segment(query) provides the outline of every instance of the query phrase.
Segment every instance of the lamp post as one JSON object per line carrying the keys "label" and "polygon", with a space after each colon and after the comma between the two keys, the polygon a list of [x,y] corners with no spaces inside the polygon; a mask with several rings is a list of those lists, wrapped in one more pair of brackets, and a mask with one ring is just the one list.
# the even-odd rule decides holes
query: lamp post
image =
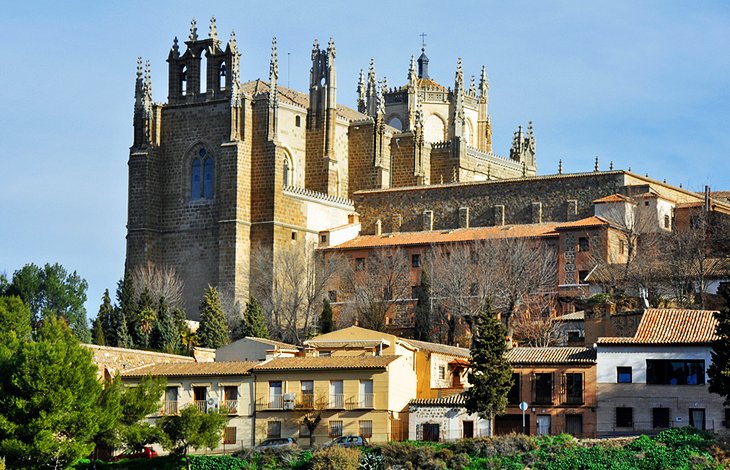
{"label": "lamp post", "polygon": [[519,403],[519,408],[522,412],[522,433],[525,434],[525,413],[528,408],[528,403],[524,401],[523,401]]}

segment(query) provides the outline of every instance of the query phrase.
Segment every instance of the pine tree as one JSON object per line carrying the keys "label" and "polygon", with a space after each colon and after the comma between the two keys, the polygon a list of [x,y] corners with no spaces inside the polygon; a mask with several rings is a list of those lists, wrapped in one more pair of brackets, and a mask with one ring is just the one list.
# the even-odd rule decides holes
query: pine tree
{"label": "pine tree", "polygon": [[320,316],[319,323],[319,334],[325,334],[334,331],[334,324],[332,308],[328,299],[324,299],[322,312]]}
{"label": "pine tree", "polygon": [[246,305],[246,309],[243,316],[242,323],[242,333],[243,337],[249,336],[263,338],[269,338],[269,332],[264,319],[263,310],[257,300],[252,296]]}
{"label": "pine tree", "polygon": [[[113,346],[117,344],[116,329],[113,323],[114,319],[114,307],[113,307],[108,289],[106,289],[104,293],[100,307],[93,327],[96,329],[96,323],[98,322],[106,344]],[[94,334],[94,340],[96,340],[96,334]]]}
{"label": "pine tree", "polygon": [[478,412],[482,418],[491,420],[493,416],[504,411],[507,403],[507,395],[511,387],[511,367],[507,360],[506,327],[497,319],[489,301],[483,310],[476,318],[476,330],[472,340],[470,364],[468,380],[472,386],[465,392],[466,400],[466,408],[469,413]]}
{"label": "pine tree", "polygon": [[709,381],[709,392],[717,394],[725,398],[725,406],[730,406],[730,283],[723,281],[718,289],[718,294],[724,301],[724,306],[714,315],[717,321],[716,332],[718,339],[713,343],[712,362],[708,369]]}
{"label": "pine tree", "polygon": [[94,344],[101,346],[105,346],[106,342],[101,320],[97,317],[93,322],[92,333],[92,340]]}
{"label": "pine tree", "polygon": [[205,292],[203,300],[200,307],[200,322],[197,334],[199,341],[201,347],[217,349],[229,343],[227,322],[223,311],[219,294],[216,288],[209,285]]}
{"label": "pine tree", "polygon": [[431,341],[431,291],[430,280],[426,269],[422,269],[421,278],[417,294],[417,303],[415,311],[414,326],[414,337],[416,340],[427,341]]}
{"label": "pine tree", "polygon": [[118,307],[115,311],[115,324],[117,328],[116,333],[116,340],[117,342],[114,346],[122,348],[131,348],[134,346],[128,330],[128,323],[125,314],[123,310]]}
{"label": "pine tree", "polygon": [[[116,291],[117,307],[115,311],[116,342],[115,346],[122,347],[135,347],[135,338],[132,337],[132,332],[134,328],[133,322],[138,308],[136,291],[134,285],[132,277],[130,272],[125,272],[124,277],[118,282]],[[126,337],[124,342],[122,336],[122,321],[124,325],[123,329],[126,330]]]}
{"label": "pine tree", "polygon": [[150,291],[146,288],[141,294],[138,301],[137,310],[132,318],[130,331],[136,347],[141,348],[149,348],[152,330],[157,319],[157,306],[153,300]]}
{"label": "pine tree", "polygon": [[152,330],[151,343],[152,348],[167,353],[175,353],[179,351],[181,346],[181,333],[172,312],[169,309],[164,297],[161,297],[159,303],[157,314],[157,319]]}

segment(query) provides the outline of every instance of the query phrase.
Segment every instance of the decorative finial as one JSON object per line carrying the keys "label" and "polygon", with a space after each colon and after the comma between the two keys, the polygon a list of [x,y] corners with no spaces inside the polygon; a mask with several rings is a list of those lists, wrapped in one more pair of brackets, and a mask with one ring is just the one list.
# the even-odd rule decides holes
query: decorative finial
{"label": "decorative finial", "polygon": [[147,91],[151,93],[151,69],[150,62],[148,59],[145,63],[145,86],[147,90]]}
{"label": "decorative finial", "polygon": [[470,81],[469,95],[476,95],[476,85],[475,76],[472,75]]}
{"label": "decorative finial", "polygon": [[417,76],[416,61],[414,56],[412,54],[409,66],[408,77],[408,81],[412,83],[415,83]]}
{"label": "decorative finial", "polygon": [[522,162],[522,176],[525,177],[526,177],[526,163],[524,162]]}
{"label": "decorative finial", "polygon": [[558,174],[563,174],[563,163],[561,158],[559,161],[558,170]]}
{"label": "decorative finial", "polygon": [[189,41],[197,41],[198,37],[197,32],[197,23],[194,17],[191,21],[190,33],[189,37]]}
{"label": "decorative finial", "polygon": [[382,83],[383,93],[387,93],[388,91],[388,82],[387,77],[384,76],[382,80]]}
{"label": "decorative finial", "polygon": [[314,41],[312,49],[312,60],[314,60],[320,52],[318,39],[315,38]]}
{"label": "decorative finial", "polygon": [[457,182],[457,171],[456,166],[453,166],[452,169],[452,182]]}
{"label": "decorative finial", "polygon": [[425,37],[428,35],[425,33],[421,33],[419,36],[421,37],[422,47],[422,51],[425,51],[426,44],[425,41]]}
{"label": "decorative finial", "polygon": [[595,158],[594,169],[595,172],[599,171],[599,158],[597,155]]}
{"label": "decorative finial", "polygon": [[610,161],[609,166],[609,171],[613,171],[614,169],[614,165],[613,161]]}
{"label": "decorative finial", "polygon": [[679,186],[679,188],[682,188],[682,183],[680,183]]}
{"label": "decorative finial", "polygon": [[667,182],[666,178],[664,178],[663,181],[664,184],[668,183]]}
{"label": "decorative finial", "polygon": [[491,178],[491,164],[488,164],[487,171],[487,180],[490,180]]}
{"label": "decorative finial", "polygon": [[272,39],[271,53],[270,66],[270,80],[273,84],[278,78],[278,61],[277,40],[275,36]]}
{"label": "decorative finial", "polygon": [[178,40],[177,36],[175,36],[173,42],[172,51],[175,57],[179,57],[179,47]]}
{"label": "decorative finial", "polygon": [[334,41],[332,37],[329,38],[329,39],[327,51],[328,55],[330,55],[333,59],[336,55],[336,50]]}
{"label": "decorative finial", "polygon": [[488,89],[488,82],[486,66],[483,65],[481,71],[480,81],[479,86],[481,96],[485,96]]}
{"label": "decorative finial", "polygon": [[628,167],[628,171],[631,172],[631,167]]}
{"label": "decorative finial", "polygon": [[143,65],[142,58],[138,56],[137,60],[137,64],[136,79],[141,82],[143,77]]}
{"label": "decorative finial", "polygon": [[235,32],[236,31],[232,30],[229,41],[229,45],[231,46],[231,49],[237,49],[237,44]]}
{"label": "decorative finial", "polygon": [[377,87],[376,104],[376,110],[377,114],[385,114],[385,105],[383,93],[384,93],[384,85],[382,80],[379,83],[380,86]]}
{"label": "decorative finial", "polygon": [[216,20],[214,16],[212,16],[210,22],[209,33],[209,37],[215,41],[218,39],[217,34]]}
{"label": "decorative finial", "polygon": [[462,62],[461,58],[458,58],[457,61],[456,78],[457,82],[462,81],[463,81],[463,77]]}

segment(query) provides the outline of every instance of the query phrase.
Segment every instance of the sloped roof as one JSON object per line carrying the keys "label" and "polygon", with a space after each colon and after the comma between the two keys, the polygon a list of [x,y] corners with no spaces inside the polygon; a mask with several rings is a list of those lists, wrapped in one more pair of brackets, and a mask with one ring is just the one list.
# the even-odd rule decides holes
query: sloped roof
{"label": "sloped roof", "polygon": [[[278,85],[277,88],[279,101],[285,103],[306,108],[309,106],[309,95],[289,88]],[[260,79],[250,81],[241,83],[241,90],[246,93],[252,95],[256,95],[260,93],[268,93],[270,90],[270,84]],[[337,106],[337,115],[349,121],[364,120],[370,117],[346,106],[339,104]]]}
{"label": "sloped roof", "polygon": [[384,369],[392,362],[398,359],[401,356],[391,355],[386,356],[342,356],[320,357],[308,357],[276,358],[258,365],[254,369],[255,372],[264,371],[305,370],[319,370],[342,369],[346,370],[361,369]]}
{"label": "sloped roof", "polygon": [[508,361],[512,364],[591,364],[596,362],[596,350],[592,348],[574,347],[516,347],[508,351]]}
{"label": "sloped roof", "polygon": [[442,354],[459,357],[470,357],[470,350],[466,348],[446,345],[437,343],[427,342],[410,339],[404,339],[404,341],[422,350]]}
{"label": "sloped roof", "polygon": [[439,244],[462,242],[476,240],[522,238],[531,238],[554,237],[559,235],[553,230],[560,224],[553,222],[548,223],[495,226],[412,232],[400,232],[381,235],[363,235],[327,249],[351,249],[387,246],[405,246]]}
{"label": "sloped roof", "polygon": [[554,229],[557,230],[564,230],[580,228],[586,228],[602,226],[610,225],[609,222],[602,218],[597,216],[591,216],[586,218],[570,222],[562,223]]}
{"label": "sloped roof", "polygon": [[600,203],[607,203],[624,202],[633,203],[632,199],[626,196],[621,194],[616,193],[591,201],[595,204]]}
{"label": "sloped roof", "polygon": [[464,406],[466,401],[465,397],[463,393],[451,394],[453,395],[444,396],[436,398],[426,398],[414,399],[409,402],[409,405],[426,406]]}
{"label": "sloped roof", "polygon": [[273,346],[274,346],[280,349],[298,350],[298,347],[295,345],[265,338],[257,337],[252,337],[248,336],[244,338]]}
{"label": "sloped roof", "polygon": [[448,88],[438,83],[430,78],[417,78],[417,86],[420,88],[426,88],[432,90],[448,91]]}
{"label": "sloped roof", "polygon": [[715,332],[717,322],[714,316],[715,311],[705,310],[671,309],[646,309],[643,315],[634,338],[604,337],[598,339],[598,344],[604,345],[617,344],[640,344],[644,345],[681,344],[708,344],[717,339]]}
{"label": "sloped roof", "polygon": [[553,320],[560,321],[580,321],[585,319],[585,311],[578,311],[576,312],[570,313],[560,316],[557,317]]}
{"label": "sloped roof", "polygon": [[192,362],[178,363],[159,364],[142,367],[122,373],[122,377],[135,377],[156,376],[175,377],[198,376],[217,376],[248,375],[257,362],[204,362],[200,363]]}

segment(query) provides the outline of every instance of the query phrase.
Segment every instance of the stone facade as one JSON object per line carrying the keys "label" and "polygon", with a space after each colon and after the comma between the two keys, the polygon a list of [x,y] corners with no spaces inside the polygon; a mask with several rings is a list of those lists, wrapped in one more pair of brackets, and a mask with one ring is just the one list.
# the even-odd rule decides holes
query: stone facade
{"label": "stone facade", "polygon": [[[531,130],[516,133],[508,159],[491,155],[491,125],[488,117],[486,70],[478,86],[466,87],[459,63],[453,91],[428,79],[426,54],[418,62],[427,68],[416,74],[413,62],[408,85],[400,91],[391,90],[386,83],[375,84],[374,68],[366,91],[363,77],[357,111],[337,103],[336,49],[332,39],[324,49],[315,41],[311,56],[310,86],[307,94],[279,86],[277,41],[273,40],[268,80],[240,81],[240,53],[233,34],[226,45],[219,39],[214,18],[207,38],[201,38],[194,21],[183,47],[176,38],[168,56],[168,102],[153,103],[150,68],[138,61],[134,111],[134,141],[130,150],[126,270],[150,263],[174,267],[184,284],[184,308],[195,319],[203,291],[210,283],[243,303],[249,296],[251,251],[260,245],[271,251],[315,241],[318,231],[346,224],[355,207],[349,199],[356,191],[428,184],[435,180],[462,181],[531,175],[535,172],[535,141]],[[408,95],[400,127],[394,127],[398,96]],[[440,138],[432,138],[434,118],[442,122]]]}
{"label": "stone facade", "polygon": [[92,352],[92,359],[98,370],[99,378],[113,377],[117,372],[121,373],[146,366],[158,364],[181,363],[193,363],[197,360],[192,357],[172,354],[168,354],[156,352],[87,344],[82,345]]}

